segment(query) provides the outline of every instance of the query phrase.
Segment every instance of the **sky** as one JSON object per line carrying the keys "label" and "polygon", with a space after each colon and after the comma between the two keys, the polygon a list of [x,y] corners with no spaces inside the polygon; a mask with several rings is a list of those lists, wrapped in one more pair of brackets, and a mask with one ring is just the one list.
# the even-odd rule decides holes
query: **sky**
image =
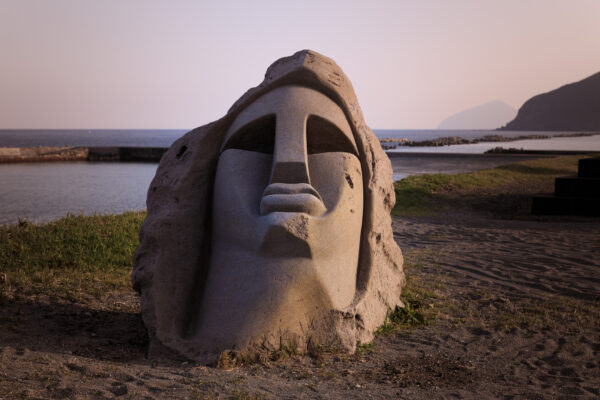
{"label": "sky", "polygon": [[501,1],[461,0],[284,1],[64,0],[0,0],[0,129],[190,129],[218,119],[249,88],[260,83],[269,64],[302,49],[313,49],[335,60],[352,82],[368,124],[375,129],[432,129],[450,115],[497,99],[517,109],[531,96],[574,82],[600,71],[600,0],[505,0]]}

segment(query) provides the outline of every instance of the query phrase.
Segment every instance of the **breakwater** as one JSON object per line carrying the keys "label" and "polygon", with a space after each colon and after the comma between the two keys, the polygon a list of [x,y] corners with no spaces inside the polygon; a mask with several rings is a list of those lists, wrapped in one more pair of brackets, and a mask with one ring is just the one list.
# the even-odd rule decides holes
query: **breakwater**
{"label": "breakwater", "polygon": [[497,134],[491,135],[485,135],[481,137],[472,139],[468,139],[458,136],[443,137],[420,141],[416,141],[405,138],[381,138],[380,142],[384,150],[389,150],[404,146],[409,147],[433,147],[468,144],[474,144],[488,142],[509,142],[534,139],[534,140],[567,137],[585,137],[598,135],[598,132],[576,132],[572,133],[544,134],[527,134],[509,137]]}
{"label": "breakwater", "polygon": [[[0,147],[0,163],[39,162],[68,161],[145,162],[151,162],[158,163],[169,147],[112,146],[73,146],[53,147],[38,146],[34,147]],[[380,142],[384,150],[391,150],[401,147],[413,147],[418,146],[431,148],[466,144],[472,144],[492,142],[511,142],[516,140],[533,139],[551,139],[577,137],[584,137],[600,135],[600,131],[591,133],[566,133],[549,135],[522,135],[514,137],[507,137],[499,135],[488,135],[480,138],[468,139],[456,136],[439,138],[421,141],[414,141],[404,138],[381,138]],[[480,149],[482,153],[486,150],[490,153],[511,154],[526,152],[532,154],[551,154],[558,155],[591,153],[595,150],[572,151],[568,150],[533,150],[503,149],[498,147],[494,149]],[[582,148],[588,148],[582,144]]]}
{"label": "breakwater", "polygon": [[106,161],[125,162],[129,161],[142,162],[159,162],[163,154],[167,151],[168,147],[72,147],[68,146],[62,147],[47,147],[40,146],[34,147],[13,148],[11,147],[0,148],[0,163],[33,162],[72,161]]}
{"label": "breakwater", "polygon": [[557,156],[570,155],[593,154],[600,154],[600,151],[588,150],[575,151],[573,150],[531,150],[515,148],[511,148],[495,147],[484,152],[484,154],[511,155],[517,154],[530,155],[552,155]]}

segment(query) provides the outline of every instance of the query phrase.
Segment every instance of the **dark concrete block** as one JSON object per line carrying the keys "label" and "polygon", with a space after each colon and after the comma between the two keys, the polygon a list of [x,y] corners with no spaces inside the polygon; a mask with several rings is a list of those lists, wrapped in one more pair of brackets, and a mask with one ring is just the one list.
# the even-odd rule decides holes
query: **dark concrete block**
{"label": "dark concrete block", "polygon": [[560,177],[555,179],[555,196],[576,197],[595,197],[600,198],[600,178],[591,178],[569,177]]}
{"label": "dark concrete block", "polygon": [[88,161],[120,161],[119,152],[119,147],[90,147],[88,150]]}
{"label": "dark concrete block", "polygon": [[532,209],[532,213],[536,215],[562,215],[585,216],[589,216],[600,217],[600,198],[565,197],[545,196],[533,197]]}
{"label": "dark concrete block", "polygon": [[136,161],[159,162],[162,156],[169,148],[155,147],[90,147],[88,150],[88,161],[118,161],[122,162],[127,161]]}
{"label": "dark concrete block", "polygon": [[588,158],[580,159],[578,165],[578,176],[588,178],[600,178],[600,157],[593,158]]}
{"label": "dark concrete block", "polygon": [[156,162],[160,160],[164,153],[168,150],[167,148],[149,147],[119,147],[119,157],[121,161],[151,161]]}

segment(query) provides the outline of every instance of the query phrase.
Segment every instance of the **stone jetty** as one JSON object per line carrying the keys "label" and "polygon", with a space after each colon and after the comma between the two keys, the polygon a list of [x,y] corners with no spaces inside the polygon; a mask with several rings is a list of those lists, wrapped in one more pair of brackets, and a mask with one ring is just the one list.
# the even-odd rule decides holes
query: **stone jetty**
{"label": "stone jetty", "polygon": [[60,147],[47,147],[39,146],[35,147],[14,148],[10,147],[0,148],[0,163],[35,162],[74,161],[117,161],[121,162],[132,161],[158,162],[167,149],[162,147],[72,147],[68,146]]}

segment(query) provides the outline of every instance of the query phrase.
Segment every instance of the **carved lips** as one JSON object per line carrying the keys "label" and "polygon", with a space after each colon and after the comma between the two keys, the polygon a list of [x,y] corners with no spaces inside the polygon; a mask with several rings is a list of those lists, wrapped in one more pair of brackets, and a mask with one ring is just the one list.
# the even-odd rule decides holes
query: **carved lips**
{"label": "carved lips", "polygon": [[272,183],[264,190],[260,205],[260,214],[265,215],[274,212],[287,212],[304,213],[315,216],[319,216],[325,213],[326,208],[318,192],[310,185],[306,183],[296,183],[292,184],[284,183]]}

